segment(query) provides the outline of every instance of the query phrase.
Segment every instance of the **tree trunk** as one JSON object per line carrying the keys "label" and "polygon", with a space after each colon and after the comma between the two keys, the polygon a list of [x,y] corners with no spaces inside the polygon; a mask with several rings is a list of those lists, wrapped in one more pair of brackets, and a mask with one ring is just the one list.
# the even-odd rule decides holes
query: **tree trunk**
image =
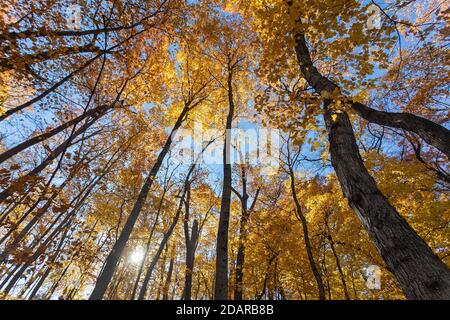
{"label": "tree trunk", "polygon": [[[169,263],[169,267],[166,279],[164,284],[162,298],[164,300],[168,300],[169,296],[169,289],[171,281],[172,274],[173,272],[174,260],[174,256],[173,252],[172,252],[172,256]],[[173,249],[171,250],[174,251]]]}
{"label": "tree trunk", "polygon": [[138,300],[144,300],[147,290],[150,279],[154,269],[159,259],[161,254],[169,239],[177,223],[182,209],[182,205],[184,200],[185,195],[183,191],[183,195],[181,196],[180,203],[171,224],[161,240],[159,247],[150,264],[145,275],[144,280],[142,285],[138,296]]}
{"label": "tree trunk", "polygon": [[[243,300],[243,277],[244,275],[243,270],[245,259],[245,236],[241,235],[242,231],[240,231],[238,250],[236,260],[235,280],[234,291],[234,300]],[[246,222],[243,222],[243,220],[241,217],[241,225],[240,229],[245,231]]]}
{"label": "tree trunk", "polygon": [[188,184],[189,184],[190,177],[196,165],[194,162],[191,166],[188,172],[183,186],[183,190],[181,195],[179,204],[175,215],[169,228],[165,233],[157,251],[152,260],[149,266],[145,275],[144,280],[139,293],[138,300],[144,300],[145,296],[151,276],[156,265],[162,252],[170,237],[178,221],[183,205],[186,194]]}
{"label": "tree trunk", "polygon": [[141,211],[154,180],[164,159],[170,148],[172,141],[172,136],[181,125],[189,110],[188,106],[185,106],[178,118],[167,140],[154,165],[150,171],[140,191],[139,195],[119,237],[107,258],[104,268],[98,278],[93,291],[89,299],[92,300],[101,300],[114,273],[123,251]]}
{"label": "tree trunk", "polygon": [[229,66],[228,71],[228,77],[227,81],[228,87],[228,95],[229,109],[226,122],[226,128],[223,152],[223,182],[222,195],[216,246],[216,261],[214,297],[215,300],[226,300],[228,296],[228,236],[231,196],[231,184],[232,182],[230,156],[231,142],[231,130],[235,107],[233,99],[232,78],[232,70]]}
{"label": "tree trunk", "polygon": [[257,189],[256,193],[250,208],[248,208],[248,200],[249,196],[247,192],[247,182],[246,171],[245,166],[242,166],[241,172],[242,190],[242,195],[237,194],[241,201],[241,214],[239,234],[238,245],[238,250],[236,260],[235,276],[234,291],[234,300],[243,300],[243,282],[244,272],[243,270],[245,262],[245,244],[247,237],[247,223],[251,213],[253,210],[257,200],[259,193],[260,189]]}
{"label": "tree trunk", "polygon": [[[348,200],[350,206],[357,214],[387,265],[388,269],[394,274],[408,299],[450,299],[450,270],[432,251],[426,244],[390,204],[384,195],[379,191],[374,180],[366,169],[360,156],[353,130],[348,116],[344,111],[336,112],[326,110],[324,116],[329,138],[331,159],[344,194]],[[332,92],[337,88],[334,84],[320,74],[313,64],[306,44],[306,40],[303,34],[297,34],[295,49],[302,73],[305,78],[317,93]],[[445,141],[445,138],[433,136],[438,141]],[[325,109],[332,101],[327,100],[325,104]]]}
{"label": "tree trunk", "polygon": [[319,297],[320,300],[325,300],[325,290],[320,272],[314,259],[311,242],[310,243],[307,221],[302,211],[302,209],[298,199],[295,184],[295,179],[292,164],[289,164],[289,173],[290,177],[291,191],[295,206],[296,217],[300,220],[302,226],[304,242],[309,264],[314,277],[317,284]]}
{"label": "tree trunk", "polygon": [[378,189],[375,182],[366,169],[360,156],[350,121],[346,113],[333,113],[327,110],[325,116],[329,135],[331,159],[345,196],[347,197],[350,206],[357,214],[386,263],[388,268],[398,280],[407,298],[412,299],[450,299],[450,270],[432,251],[426,244],[390,204],[386,198]]}
{"label": "tree trunk", "polygon": [[343,288],[346,300],[350,300],[350,296],[348,292],[347,284],[346,283],[345,278],[340,262],[337,252],[335,248],[335,245],[328,222],[328,214],[326,213],[325,221],[325,225],[330,246],[335,259],[335,260],[338,270]]}
{"label": "tree trunk", "polygon": [[186,255],[185,283],[183,293],[183,300],[191,300],[192,290],[192,280],[194,267],[195,257],[195,253],[197,245],[199,234],[199,227],[198,220],[194,219],[190,235],[189,232],[190,206],[190,183],[187,190],[185,205],[184,228],[185,239]]}

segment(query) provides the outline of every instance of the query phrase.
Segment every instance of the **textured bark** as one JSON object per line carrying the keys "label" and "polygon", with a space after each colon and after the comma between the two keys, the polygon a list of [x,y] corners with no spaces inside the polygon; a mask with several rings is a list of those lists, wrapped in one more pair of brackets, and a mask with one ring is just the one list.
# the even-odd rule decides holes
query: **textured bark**
{"label": "textured bark", "polygon": [[360,156],[352,128],[347,114],[343,113],[334,114],[333,121],[331,111],[327,111],[325,117],[329,133],[330,147],[332,162],[344,193],[349,202],[350,207],[355,211],[378,249],[388,268],[398,280],[406,296],[410,299],[450,299],[450,270],[432,251],[427,245],[390,204],[386,198],[378,189],[375,182],[366,169]]}
{"label": "textured bark", "polygon": [[[345,196],[348,200],[350,207],[355,211],[383,258],[389,270],[394,274],[408,299],[450,299],[450,270],[432,251],[391,205],[384,195],[380,192],[374,180],[365,167],[359,152],[353,130],[348,115],[344,112],[334,112],[327,110],[327,106],[333,102],[328,100],[325,104],[325,120],[330,146],[331,161]],[[306,44],[306,40],[303,34],[297,34],[295,49],[302,73],[310,85],[320,94],[324,91],[333,92],[336,87],[333,83],[319,73],[313,64]],[[433,141],[446,141],[440,137],[433,136]],[[421,132],[416,132],[419,136]]]}
{"label": "textured bark", "polygon": [[228,235],[230,211],[231,193],[231,182],[232,184],[230,157],[231,133],[232,123],[235,107],[233,99],[232,76],[232,69],[228,67],[228,77],[227,81],[228,87],[228,97],[229,109],[226,122],[226,128],[223,152],[223,182],[222,195],[216,246],[216,264],[215,277],[214,300],[226,300],[228,297]]}
{"label": "textured bark", "polygon": [[[245,261],[245,241],[244,236],[240,235],[237,255],[236,260],[235,282],[234,287],[234,300],[243,300],[243,279],[244,275],[243,268]],[[246,222],[243,222],[243,220],[241,217],[240,228],[243,231],[246,225]]]}
{"label": "textured bark", "polygon": [[194,219],[191,236],[189,240],[190,244],[189,245],[189,249],[186,249],[186,263],[185,280],[185,284],[183,294],[183,300],[191,300],[192,288],[192,281],[195,259],[195,254],[198,237],[198,221]]}
{"label": "textured bark", "polygon": [[89,299],[92,300],[101,300],[114,273],[123,251],[141,211],[154,180],[165,157],[169,150],[172,143],[172,135],[181,125],[189,110],[189,107],[184,107],[162,149],[155,163],[149,173],[141,189],[137,199],[120,235],[107,258],[104,268],[98,278],[93,291]]}

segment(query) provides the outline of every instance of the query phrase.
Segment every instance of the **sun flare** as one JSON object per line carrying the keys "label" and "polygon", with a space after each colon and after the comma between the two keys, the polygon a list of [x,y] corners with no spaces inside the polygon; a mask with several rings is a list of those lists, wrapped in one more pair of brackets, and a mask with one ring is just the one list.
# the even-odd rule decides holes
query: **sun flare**
{"label": "sun flare", "polygon": [[130,259],[131,263],[136,264],[140,263],[143,260],[144,256],[144,252],[142,248],[138,248],[134,250],[133,251],[130,256]]}

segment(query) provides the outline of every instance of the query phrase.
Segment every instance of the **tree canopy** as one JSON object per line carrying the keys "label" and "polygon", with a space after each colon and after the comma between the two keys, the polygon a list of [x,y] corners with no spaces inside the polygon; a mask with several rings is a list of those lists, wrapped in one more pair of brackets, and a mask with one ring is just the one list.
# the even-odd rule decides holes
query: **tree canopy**
{"label": "tree canopy", "polygon": [[450,211],[449,50],[449,5],[443,0],[390,0],[386,2],[354,0],[107,0],[4,0],[0,11],[0,299],[183,300],[233,299],[270,300],[450,299]]}

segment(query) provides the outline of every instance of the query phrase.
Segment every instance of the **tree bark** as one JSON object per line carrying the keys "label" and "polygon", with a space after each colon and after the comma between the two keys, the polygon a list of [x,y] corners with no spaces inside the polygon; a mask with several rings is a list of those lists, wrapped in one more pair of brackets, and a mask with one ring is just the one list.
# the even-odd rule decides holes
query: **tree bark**
{"label": "tree bark", "polygon": [[384,195],[378,189],[375,182],[366,169],[360,156],[350,121],[346,113],[340,113],[334,114],[335,120],[331,111],[326,111],[325,117],[329,134],[331,159],[345,196],[348,200],[350,206],[357,214],[386,263],[388,268],[398,280],[406,296],[410,299],[450,299],[450,270],[432,251],[426,244],[390,204]]}

